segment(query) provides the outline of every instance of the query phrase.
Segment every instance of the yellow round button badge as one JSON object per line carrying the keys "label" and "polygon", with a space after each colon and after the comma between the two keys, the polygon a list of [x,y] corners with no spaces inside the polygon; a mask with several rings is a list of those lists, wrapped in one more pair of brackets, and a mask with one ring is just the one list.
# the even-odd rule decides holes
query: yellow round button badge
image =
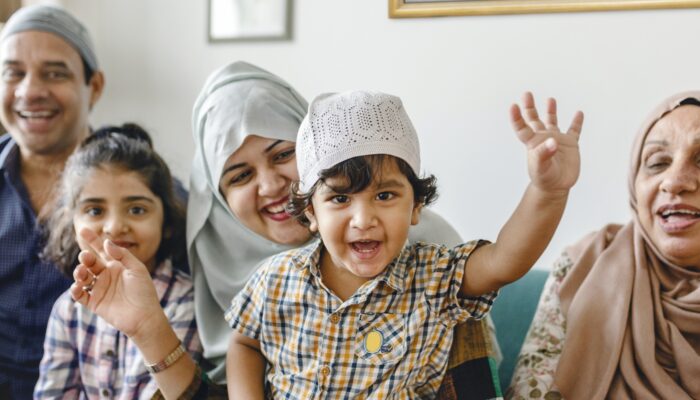
{"label": "yellow round button badge", "polygon": [[365,350],[369,353],[375,353],[379,351],[382,347],[383,343],[383,335],[377,330],[370,331],[365,337],[364,344]]}

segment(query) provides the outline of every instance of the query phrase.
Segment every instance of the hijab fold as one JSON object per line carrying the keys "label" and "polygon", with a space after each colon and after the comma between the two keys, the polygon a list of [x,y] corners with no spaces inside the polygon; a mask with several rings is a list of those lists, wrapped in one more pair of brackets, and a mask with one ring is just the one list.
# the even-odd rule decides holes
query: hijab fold
{"label": "hijab fold", "polygon": [[307,108],[307,102],[284,80],[262,69],[244,62],[235,62],[215,71],[207,80],[196,101],[193,112],[193,128],[195,152],[190,181],[190,195],[188,203],[187,243],[195,290],[195,312],[206,359],[212,362],[215,368],[207,372],[214,381],[223,383],[225,379],[224,362],[231,330],[223,318],[223,312],[229,307],[231,299],[241,290],[260,262],[271,255],[290,248],[271,241],[251,231],[234,216],[218,188],[224,165],[229,156],[241,145],[247,136],[252,134],[268,138],[295,142],[298,128]]}
{"label": "hijab fold", "polygon": [[609,225],[593,235],[588,236],[566,251],[575,263],[560,287],[561,308],[567,320],[566,338],[555,376],[555,384],[565,398],[573,400],[584,399],[700,399],[700,270],[678,266],[665,259],[643,229],[638,220],[634,184],[641,162],[642,149],[646,136],[656,122],[689,99],[700,100],[700,92],[685,92],[673,96],[657,107],[643,124],[634,144],[628,182],[633,219],[627,225]]}

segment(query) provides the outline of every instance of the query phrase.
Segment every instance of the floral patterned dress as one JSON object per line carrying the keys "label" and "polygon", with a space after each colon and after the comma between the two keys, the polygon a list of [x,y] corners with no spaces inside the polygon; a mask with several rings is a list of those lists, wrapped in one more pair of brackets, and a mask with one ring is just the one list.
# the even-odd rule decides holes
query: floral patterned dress
{"label": "floral patterned dress", "polygon": [[515,400],[526,399],[537,399],[554,400],[563,398],[554,384],[554,376],[563,347],[566,329],[566,321],[560,307],[559,290],[564,279],[574,263],[565,252],[556,262],[544,286],[537,310],[519,355],[511,383],[506,393],[506,398]]}

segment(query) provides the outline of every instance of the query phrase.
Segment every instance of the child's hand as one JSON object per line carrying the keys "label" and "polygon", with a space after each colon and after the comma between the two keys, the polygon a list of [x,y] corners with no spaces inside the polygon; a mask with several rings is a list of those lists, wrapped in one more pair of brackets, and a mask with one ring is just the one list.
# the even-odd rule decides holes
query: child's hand
{"label": "child's hand", "polygon": [[74,282],[70,289],[73,299],[86,307],[128,336],[132,336],[150,331],[146,325],[153,315],[162,311],[151,277],[146,267],[128,251],[107,240],[102,243],[99,237],[89,229],[84,229],[79,233],[92,249],[79,254],[80,263],[73,272]]}
{"label": "child's hand", "polygon": [[519,106],[514,104],[511,108],[511,120],[513,128],[521,141],[528,147],[528,171],[533,185],[543,192],[554,194],[567,194],[578,178],[580,169],[580,157],[578,143],[583,121],[583,112],[577,111],[566,134],[560,131],[557,124],[556,102],[553,98],[548,99],[547,108],[546,123],[542,122],[539,118],[532,94],[528,92],[523,95],[522,101],[525,120]]}

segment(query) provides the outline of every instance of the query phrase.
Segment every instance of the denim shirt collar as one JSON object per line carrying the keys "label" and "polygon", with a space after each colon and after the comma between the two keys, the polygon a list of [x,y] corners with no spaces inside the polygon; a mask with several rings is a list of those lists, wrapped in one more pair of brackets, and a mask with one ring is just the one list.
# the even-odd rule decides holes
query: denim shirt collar
{"label": "denim shirt collar", "polygon": [[17,168],[19,153],[19,149],[15,141],[7,134],[8,138],[6,139],[0,135],[0,146],[4,140],[6,145],[0,148],[0,171],[9,170],[15,172]]}
{"label": "denim shirt collar", "polygon": [[[14,182],[18,179],[19,173],[19,147],[15,141],[11,138],[5,142],[5,147],[0,147],[0,173],[4,174],[9,179]],[[4,138],[0,136],[0,146],[1,146]]]}

